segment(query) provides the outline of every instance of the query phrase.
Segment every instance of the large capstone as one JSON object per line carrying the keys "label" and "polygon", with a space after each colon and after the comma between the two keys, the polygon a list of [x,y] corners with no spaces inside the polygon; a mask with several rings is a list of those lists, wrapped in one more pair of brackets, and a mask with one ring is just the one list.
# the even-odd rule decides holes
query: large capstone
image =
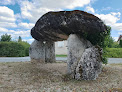
{"label": "large capstone", "polygon": [[34,41],[31,45],[29,51],[29,55],[31,59],[31,62],[34,63],[50,63],[55,62],[55,49],[54,42],[51,41],[47,42],[49,41],[46,42],[34,40]]}
{"label": "large capstone", "polygon": [[82,55],[82,56],[79,62],[78,63],[75,73],[75,79],[82,80],[80,79],[89,80],[95,80],[101,72],[102,64],[102,58],[101,57],[102,53],[102,49],[98,46],[93,46],[93,47],[86,49],[85,50]]}
{"label": "large capstone", "polygon": [[106,33],[106,31],[107,27],[104,24],[99,18],[89,13],[83,11],[77,10],[73,11],[65,11],[53,12],[49,12],[45,14],[37,21],[35,25],[31,30],[31,34],[33,38],[39,41],[57,41],[67,40],[68,36],[71,34],[76,34],[83,38],[83,37],[90,41],[91,43],[95,45],[103,40],[103,35],[101,35]]}
{"label": "large capstone", "polygon": [[76,68],[82,56],[82,55],[86,48],[92,47],[92,44],[88,41],[80,37],[75,34],[71,34],[68,39],[68,43],[67,44],[68,48],[68,52],[67,65],[67,71],[69,75],[70,73],[73,78],[75,75]]}

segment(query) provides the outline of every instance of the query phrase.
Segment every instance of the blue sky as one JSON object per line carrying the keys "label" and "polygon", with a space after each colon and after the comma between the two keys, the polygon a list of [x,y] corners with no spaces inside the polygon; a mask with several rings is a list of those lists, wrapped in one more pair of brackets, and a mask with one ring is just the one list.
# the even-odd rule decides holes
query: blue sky
{"label": "blue sky", "polygon": [[34,25],[39,18],[44,14],[49,11],[53,11],[68,10],[82,10],[93,14],[100,18],[108,25],[112,27],[111,36],[116,40],[118,39],[119,35],[122,35],[122,0],[0,0],[0,36],[6,33],[10,34],[12,36],[13,40],[17,40],[19,36],[21,36],[23,40],[28,42],[31,43],[32,43],[33,39],[30,34],[30,30]]}

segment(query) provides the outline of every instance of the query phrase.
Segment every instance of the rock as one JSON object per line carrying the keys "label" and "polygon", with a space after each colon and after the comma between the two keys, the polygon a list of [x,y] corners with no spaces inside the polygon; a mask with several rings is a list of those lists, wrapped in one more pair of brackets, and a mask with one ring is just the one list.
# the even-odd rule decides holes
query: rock
{"label": "rock", "polygon": [[102,64],[101,53],[102,55],[102,49],[101,48],[97,46],[93,46],[93,47],[85,49],[85,51],[84,51],[80,60],[77,66],[75,75],[75,79],[82,80],[80,79],[89,80],[95,80],[101,72]]}
{"label": "rock", "polygon": [[71,34],[68,39],[68,50],[67,65],[67,71],[69,75],[70,73],[72,77],[75,76],[76,66],[77,68],[78,63],[80,60],[82,55],[86,48],[92,47],[92,45],[89,41],[85,40],[82,38],[81,38],[75,34]]}
{"label": "rock", "polygon": [[68,51],[67,70],[68,74],[69,74],[74,78],[80,80],[80,79],[89,80],[93,80],[97,78],[99,73],[101,72],[102,61],[101,57],[102,53],[100,47],[98,46],[94,46],[98,44],[101,45],[104,40],[104,38],[108,32],[108,30],[105,24],[97,17],[93,15],[83,11],[77,10],[73,11],[67,11],[53,12],[49,12],[45,14],[37,21],[35,25],[31,30],[31,34],[34,39],[36,39],[32,44],[30,48],[30,52],[29,53],[32,61],[35,62],[54,62],[55,60],[55,55],[54,42],[57,41],[67,40],[68,38]]}
{"label": "rock", "polygon": [[51,42],[46,42],[34,40],[34,41],[31,45],[29,51],[29,55],[31,59],[31,62],[34,63],[46,63],[44,62],[48,63],[51,62],[49,63],[55,62],[55,51],[54,42],[50,41]]}
{"label": "rock", "polygon": [[50,63],[56,62],[55,61],[55,43],[51,41],[47,41],[45,44],[45,62]]}
{"label": "rock", "polygon": [[44,63],[45,61],[45,46],[43,42],[44,41],[40,41],[34,40],[30,47],[29,51],[29,55],[31,59],[31,62],[34,63]]}
{"label": "rock", "polygon": [[[37,21],[35,25],[31,30],[31,34],[33,38],[39,41],[50,41],[50,40],[54,41],[58,41],[67,40],[68,36],[71,34],[76,34],[83,38],[84,37],[92,43],[95,44],[97,44],[95,43],[101,41],[102,37],[101,33],[105,33],[107,28],[101,20],[97,17],[93,15],[83,11],[77,10],[73,11],[65,11],[53,12],[49,12],[45,14]],[[95,39],[98,38],[99,36],[99,39]],[[94,42],[95,41],[97,42]]]}

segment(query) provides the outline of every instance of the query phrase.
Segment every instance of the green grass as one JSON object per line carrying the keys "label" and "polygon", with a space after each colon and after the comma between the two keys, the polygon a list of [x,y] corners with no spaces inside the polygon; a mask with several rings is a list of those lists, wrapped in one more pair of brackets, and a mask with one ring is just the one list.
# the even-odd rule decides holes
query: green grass
{"label": "green grass", "polygon": [[67,57],[67,55],[56,55],[56,57]]}
{"label": "green grass", "polygon": [[[106,53],[104,55],[105,57],[110,58],[122,58],[122,48],[106,48]],[[56,57],[67,57],[67,55],[62,55],[64,54],[60,55],[56,55]]]}
{"label": "green grass", "polygon": [[122,58],[122,48],[106,48],[106,50],[105,57],[110,58]]}

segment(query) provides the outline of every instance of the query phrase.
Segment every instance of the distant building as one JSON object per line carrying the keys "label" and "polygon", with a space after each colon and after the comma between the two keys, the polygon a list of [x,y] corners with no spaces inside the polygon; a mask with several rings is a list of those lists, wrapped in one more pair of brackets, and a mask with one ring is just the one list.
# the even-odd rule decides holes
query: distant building
{"label": "distant building", "polygon": [[57,41],[59,42],[55,42],[55,54],[60,55],[66,55],[67,53],[67,41]]}
{"label": "distant building", "polygon": [[122,35],[120,35],[117,42],[120,43],[120,40],[122,40]]}

